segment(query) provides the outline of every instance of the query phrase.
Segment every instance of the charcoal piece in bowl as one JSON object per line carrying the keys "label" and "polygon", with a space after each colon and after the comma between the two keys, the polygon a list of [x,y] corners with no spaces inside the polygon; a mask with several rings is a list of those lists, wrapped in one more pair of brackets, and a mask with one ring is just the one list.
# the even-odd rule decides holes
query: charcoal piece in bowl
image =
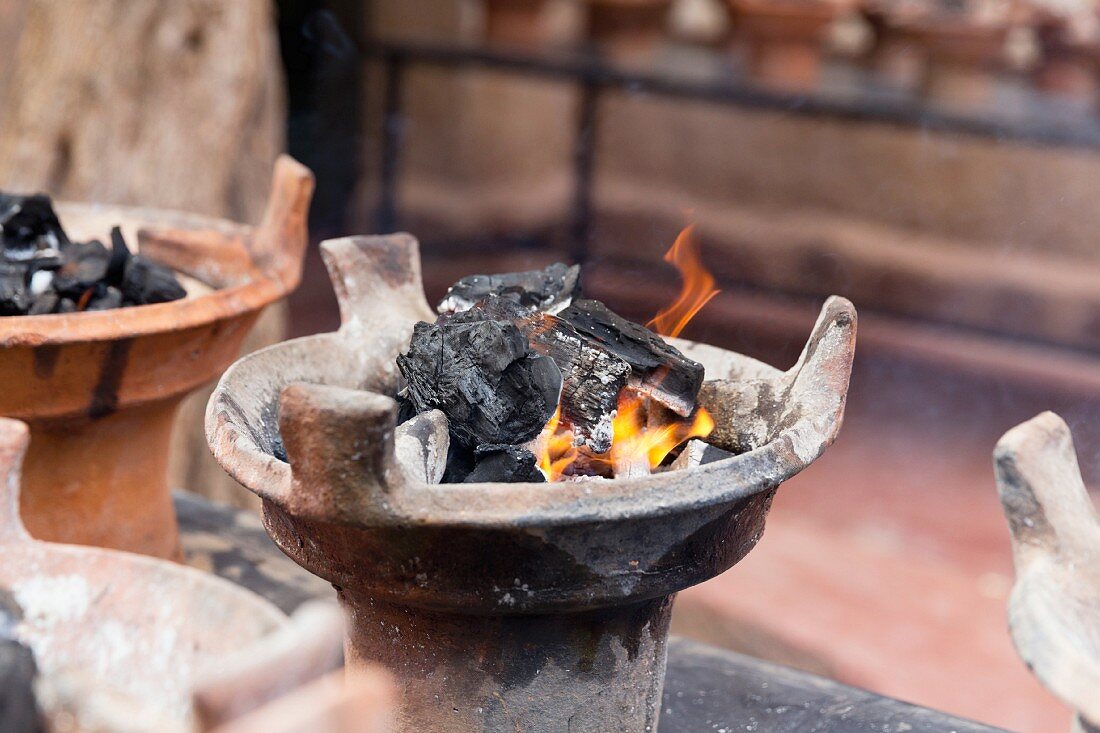
{"label": "charcoal piece in bowl", "polygon": [[85,242],[70,242],[63,246],[61,251],[62,263],[60,267],[54,274],[52,281],[52,288],[58,295],[79,301],[94,286],[106,278],[111,256],[106,247],[98,239]]}
{"label": "charcoal piece in bowl", "polygon": [[170,269],[135,254],[126,264],[120,288],[126,305],[142,305],[168,302],[184,298],[187,294]]}
{"label": "charcoal piece in bowl", "polygon": [[408,351],[397,357],[397,365],[407,384],[407,395],[418,413],[437,408],[448,418],[452,441],[471,449],[484,444],[520,444],[536,437],[556,410],[562,385],[562,375],[553,360],[532,351],[525,336],[513,324],[489,319],[484,313],[469,311],[448,318],[436,324],[416,323]]}
{"label": "charcoal piece in bowl", "polygon": [[704,380],[704,366],[688,358],[652,331],[613,312],[602,303],[594,300],[577,300],[559,314],[560,318],[570,324],[577,332],[599,344],[611,353],[627,362],[631,367],[630,386],[664,405],[684,418],[694,411],[697,397]]}
{"label": "charcoal piece in bowl", "polygon": [[24,315],[31,306],[32,298],[27,288],[25,276],[26,268],[21,264],[6,262],[0,262],[0,316]]}
{"label": "charcoal piece in bowl", "polygon": [[0,193],[0,240],[3,244],[4,258],[9,261],[29,261],[43,251],[56,252],[69,241],[52,206],[49,197],[43,194],[23,196]]}
{"label": "charcoal piece in bowl", "polygon": [[112,286],[105,285],[101,282],[92,287],[89,292],[85,294],[83,310],[88,311],[110,310],[122,307],[123,303],[123,297],[122,293],[119,289]]}
{"label": "charcoal piece in bowl", "polygon": [[466,483],[489,483],[494,482],[505,483],[528,482],[541,483],[546,481],[545,477],[538,468],[536,456],[524,447],[513,445],[481,445],[474,452],[475,464],[471,472],[462,480]]}
{"label": "charcoal piece in bowl", "polygon": [[438,313],[445,314],[466,311],[488,296],[497,296],[509,298],[525,308],[555,313],[566,307],[575,299],[580,297],[580,267],[556,263],[541,270],[489,275],[472,275],[463,278],[450,287],[444,298],[437,307]]}
{"label": "charcoal piece in bowl", "polygon": [[620,393],[627,383],[631,372],[630,366],[593,339],[581,335],[568,323],[554,315],[525,309],[508,299],[490,296],[475,307],[495,318],[514,323],[528,338],[533,350],[553,359],[563,374],[563,385],[560,403],[562,419],[594,453],[604,453],[610,449],[613,436],[613,421]]}

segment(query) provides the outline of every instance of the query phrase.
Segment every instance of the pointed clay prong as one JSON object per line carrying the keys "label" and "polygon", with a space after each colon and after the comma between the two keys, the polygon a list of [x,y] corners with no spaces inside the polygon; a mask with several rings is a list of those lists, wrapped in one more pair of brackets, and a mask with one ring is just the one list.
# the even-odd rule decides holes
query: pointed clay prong
{"label": "pointed clay prong", "polygon": [[0,545],[31,541],[20,518],[20,486],[22,465],[29,443],[29,430],[23,422],[7,418],[0,418],[0,478],[3,482],[3,494],[0,498]]}
{"label": "pointed clay prong", "polygon": [[335,604],[315,601],[304,604],[294,613],[291,623],[260,643],[228,658],[219,658],[210,668],[200,670],[192,697],[195,716],[202,729],[212,728],[244,715],[306,683],[340,667],[342,659],[344,628],[343,614]]}
{"label": "pointed clay prong", "polygon": [[1011,530],[1014,554],[1018,567],[1029,559],[1032,550],[1049,553],[1064,551],[1072,553],[1078,548],[1087,548],[1095,553],[1100,546],[1100,521],[1082,480],[1071,433],[1065,422],[1053,412],[1045,412],[1007,432],[996,445],[994,459],[999,494]]}
{"label": "pointed clay prong", "polygon": [[783,377],[793,392],[819,391],[823,383],[830,386],[830,391],[846,392],[854,356],[857,322],[856,310],[850,301],[840,296],[831,296],[824,304],[798,361]]}
{"label": "pointed clay prong", "polygon": [[[698,400],[711,414],[717,425],[706,442],[733,453],[742,453],[759,447],[773,440],[781,432],[799,423],[802,415],[826,415],[829,420],[801,427],[799,432],[814,431],[812,446],[800,439],[816,455],[833,441],[840,428],[854,355],[857,315],[853,305],[845,298],[833,296],[826,301],[797,363],[775,380],[715,380],[704,383]],[[807,454],[801,456],[805,461],[813,458]]]}
{"label": "pointed clay prong", "polygon": [[433,484],[440,482],[446,467],[447,456],[450,443],[447,417],[440,410],[431,410],[415,416],[396,428],[395,436],[395,452],[398,463],[408,479],[422,483]]}
{"label": "pointed clay prong", "polygon": [[280,155],[275,165],[271,191],[262,220],[253,233],[249,248],[256,266],[279,281],[287,292],[298,286],[301,274],[303,258],[308,241],[308,214],[314,188],[314,176],[308,168],[286,155]]}
{"label": "pointed clay prong", "polygon": [[281,392],[279,426],[293,476],[292,489],[284,505],[291,514],[329,521],[353,521],[390,514],[390,493],[403,479],[394,457],[394,434],[398,405],[392,398],[372,392],[320,385],[298,383],[289,385]]}
{"label": "pointed clay prong", "polygon": [[406,344],[416,321],[435,322],[435,313],[428,305],[423,292],[418,241],[409,234],[399,233],[385,236],[360,236],[324,241],[321,246],[322,256],[330,274],[339,304],[343,330],[377,337],[394,335]]}

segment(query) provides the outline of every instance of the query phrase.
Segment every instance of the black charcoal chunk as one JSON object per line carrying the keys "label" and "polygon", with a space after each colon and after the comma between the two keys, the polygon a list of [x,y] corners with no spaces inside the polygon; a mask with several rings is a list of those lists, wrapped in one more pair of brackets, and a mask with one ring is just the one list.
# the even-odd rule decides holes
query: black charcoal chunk
{"label": "black charcoal chunk", "polygon": [[71,313],[77,311],[77,306],[75,301],[69,298],[62,297],[58,303],[55,312],[58,313]]}
{"label": "black charcoal chunk", "polygon": [[444,472],[440,483],[463,483],[468,475],[472,472],[475,466],[475,456],[474,451],[461,445],[452,440],[449,445]]}
{"label": "black charcoal chunk", "polygon": [[112,245],[107,269],[106,278],[111,285],[121,285],[127,264],[133,256],[126,243],[120,228],[116,226],[112,228],[110,235]]}
{"label": "black charcoal chunk", "polygon": [[88,290],[105,278],[110,260],[110,253],[104,245],[96,239],[85,243],[71,242],[62,247],[62,264],[55,274],[51,286],[59,295],[71,298],[79,302]]}
{"label": "black charcoal chunk", "polygon": [[9,261],[24,261],[32,259],[42,250],[58,250],[68,241],[48,196],[41,194],[24,196],[0,194],[0,238],[3,244],[4,258]]}
{"label": "black charcoal chunk", "polygon": [[98,283],[92,288],[92,293],[83,310],[90,311],[108,310],[122,307],[123,301],[123,297],[122,293],[119,289],[112,286],[107,286],[102,283]]}
{"label": "black charcoal chunk", "polygon": [[610,449],[613,436],[613,420],[621,390],[626,386],[631,370],[628,364],[595,341],[581,335],[567,322],[550,314],[526,310],[509,300],[490,296],[475,307],[495,318],[512,322],[527,336],[533,350],[553,359],[562,373],[561,418],[594,453],[605,453]]}
{"label": "black charcoal chunk", "polygon": [[560,263],[555,263],[542,270],[490,275],[474,275],[463,278],[452,286],[437,307],[437,311],[442,314],[459,312],[467,310],[483,299],[491,295],[509,298],[524,308],[554,313],[569,305],[572,300],[580,297],[580,267],[575,265],[571,267]]}
{"label": "black charcoal chunk", "polygon": [[524,447],[512,445],[481,445],[474,452],[475,465],[472,470],[464,479],[464,483],[477,483],[498,482],[505,483],[528,482],[543,483],[547,479],[537,467],[537,457]]}
{"label": "black charcoal chunk", "polygon": [[396,421],[397,426],[403,424],[417,415],[418,413],[415,406],[405,392],[401,392],[394,398],[398,405],[398,409]]}
{"label": "black charcoal chunk", "polygon": [[42,315],[56,313],[61,299],[54,291],[48,291],[36,297],[33,302],[27,313],[29,315]]}
{"label": "black charcoal chunk", "polygon": [[32,300],[26,285],[25,276],[26,270],[22,265],[0,261],[0,315],[24,315],[30,307]]}
{"label": "black charcoal chunk", "polygon": [[592,339],[629,364],[631,369],[630,386],[685,417],[691,414],[704,378],[704,366],[688,358],[653,332],[612,312],[603,303],[592,300],[577,300],[560,313],[559,317],[568,322],[582,335]]}
{"label": "black charcoal chunk", "polygon": [[141,305],[168,302],[184,298],[187,294],[170,269],[135,254],[125,265],[125,270],[121,285],[121,289],[126,305]]}
{"label": "black charcoal chunk", "polygon": [[440,409],[449,420],[452,441],[472,449],[482,444],[523,443],[537,436],[556,409],[562,382],[561,374],[553,360],[532,351],[525,336],[512,323],[489,320],[483,313],[469,312],[455,315],[437,324],[416,323],[408,352],[397,357],[397,365],[407,383],[407,394],[418,413],[432,409]]}

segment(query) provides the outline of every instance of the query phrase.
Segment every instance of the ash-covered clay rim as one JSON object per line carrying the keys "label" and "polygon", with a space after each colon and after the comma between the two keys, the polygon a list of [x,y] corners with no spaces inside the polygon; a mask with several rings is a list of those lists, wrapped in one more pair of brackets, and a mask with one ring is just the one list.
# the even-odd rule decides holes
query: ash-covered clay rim
{"label": "ash-covered clay rim", "polygon": [[[848,300],[834,296],[826,302],[800,360],[785,373],[749,357],[712,346],[676,341],[686,354],[708,366],[708,378],[727,377],[731,391],[760,384],[799,407],[797,416],[759,447],[730,458],[700,466],[638,478],[554,483],[425,484],[407,480],[393,459],[393,424],[387,401],[397,385],[396,354],[407,345],[415,321],[435,318],[423,295],[417,241],[408,234],[328,240],[321,246],[341,308],[342,326],[337,332],[302,338],[271,346],[240,359],[225,372],[208,405],[206,424],[208,441],[215,458],[238,482],[291,515],[350,525],[370,525],[409,522],[432,525],[493,527],[540,526],[606,521],[674,513],[732,501],[774,488],[812,463],[834,440],[842,420],[855,343],[856,312]],[[278,425],[302,421],[302,430],[324,432],[329,419],[339,423],[308,459],[311,467],[326,465],[323,475],[343,483],[340,487],[319,485],[274,455],[283,446]],[[332,411],[289,416],[279,403],[286,387],[301,383],[339,388],[349,407],[347,419]],[[382,468],[370,476],[359,467],[372,462]],[[352,447],[340,455],[344,439]]]}
{"label": "ash-covered clay rim", "polygon": [[0,317],[0,347],[32,346],[109,340],[198,327],[259,309],[292,291],[300,280],[303,256],[308,242],[307,217],[314,184],[313,173],[285,154],[276,162],[271,191],[262,222],[256,228],[228,220],[165,209],[58,202],[58,213],[63,222],[79,217],[98,220],[103,226],[98,235],[105,238],[111,225],[120,223],[136,237],[140,251],[155,260],[213,287],[211,293],[191,295],[173,302],[82,313]]}

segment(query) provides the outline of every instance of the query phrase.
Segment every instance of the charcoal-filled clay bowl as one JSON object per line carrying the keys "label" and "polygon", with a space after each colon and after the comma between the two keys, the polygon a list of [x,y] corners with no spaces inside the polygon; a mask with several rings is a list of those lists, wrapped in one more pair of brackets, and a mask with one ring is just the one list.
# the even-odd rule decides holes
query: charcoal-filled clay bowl
{"label": "charcoal-filled clay bowl", "polygon": [[297,287],[307,236],[307,213],[314,182],[309,170],[285,156],[276,164],[272,191],[263,220],[257,227],[163,210],[75,204],[58,205],[59,218],[73,239],[104,238],[116,223],[143,254],[180,272],[190,294],[179,301],[99,312],[0,318],[0,415],[26,421],[33,437],[24,469],[22,518],[32,536],[45,540],[109,547],[168,558],[178,553],[178,535],[166,475],[171,430],[177,405],[186,394],[217,377],[238,355],[241,343],[263,308]]}
{"label": "charcoal-filled clay bowl", "polygon": [[0,417],[0,589],[14,601],[19,611],[7,615],[3,627],[33,650],[43,686],[57,685],[63,698],[67,689],[94,690],[100,699],[124,702],[157,718],[158,725],[189,722],[193,681],[207,662],[242,650],[286,626],[289,618],[269,602],[220,578],[168,561],[108,549],[49,543],[30,538],[22,525],[18,511],[20,468],[30,436],[25,424]]}
{"label": "charcoal-filled clay bowl", "polygon": [[245,357],[225,372],[207,407],[207,435],[214,455],[231,474],[263,499],[265,527],[281,550],[305,568],[331,582],[349,617],[346,659],[350,668],[379,663],[393,672],[404,697],[395,728],[400,733],[429,730],[453,733],[510,733],[514,730],[641,733],[657,730],[672,600],[678,591],[718,575],[745,557],[759,541],[772,498],[781,483],[808,466],[831,444],[840,427],[854,350],[857,313],[842,297],[827,301],[798,362],[785,372],[724,349],[676,340],[685,355],[705,365],[709,379],[699,397],[718,425],[707,441],[737,456],[681,470],[595,482],[426,484],[395,452],[398,376],[394,357],[406,349],[416,321],[435,319],[423,293],[417,242],[401,234],[327,241],[322,247],[341,309],[341,330],[278,344]]}

